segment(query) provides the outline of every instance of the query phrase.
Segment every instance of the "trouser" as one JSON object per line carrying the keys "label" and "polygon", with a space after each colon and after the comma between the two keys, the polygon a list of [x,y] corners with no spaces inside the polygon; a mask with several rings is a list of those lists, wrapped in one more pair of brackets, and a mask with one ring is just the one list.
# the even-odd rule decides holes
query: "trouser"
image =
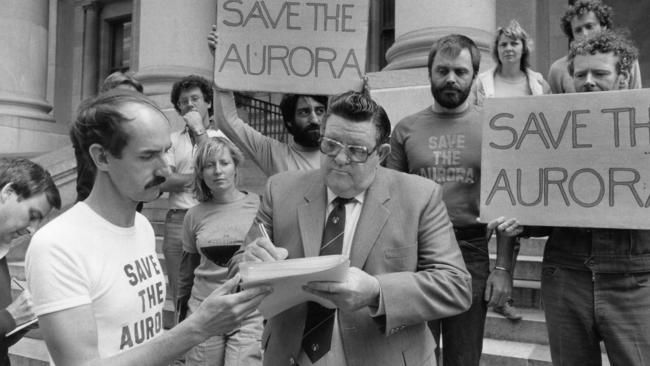
{"label": "trouser", "polygon": [[[469,310],[458,315],[429,322],[429,326],[438,345],[440,345],[440,338],[442,334],[442,366],[478,366],[482,350],[484,328],[487,310],[487,304],[484,300],[484,294],[489,273],[489,258],[486,236],[482,236],[470,239],[462,240],[462,236],[457,233],[457,240],[467,268],[472,277],[472,304]],[[438,346],[436,352],[438,360],[440,359]]]}
{"label": "trouser", "polygon": [[599,342],[604,342],[611,366],[633,366],[650,365],[650,273],[632,273],[610,274],[569,269],[544,263],[542,270],[542,284],[541,291],[549,337],[552,361],[555,366],[565,365],[600,366],[602,357]]}
{"label": "trouser", "polygon": [[163,252],[165,259],[167,274],[169,285],[169,291],[174,304],[178,303],[177,302],[178,285],[180,265],[182,255],[182,237],[183,221],[187,210],[183,209],[170,209],[166,215],[163,245]]}
{"label": "trouser", "polygon": [[[189,350],[185,356],[185,366],[262,366],[262,360],[261,339],[263,328],[263,317],[258,311],[254,311],[243,320],[239,328],[227,334],[214,336],[209,338],[205,341]],[[188,302],[188,316],[198,308],[200,301],[193,297]]]}

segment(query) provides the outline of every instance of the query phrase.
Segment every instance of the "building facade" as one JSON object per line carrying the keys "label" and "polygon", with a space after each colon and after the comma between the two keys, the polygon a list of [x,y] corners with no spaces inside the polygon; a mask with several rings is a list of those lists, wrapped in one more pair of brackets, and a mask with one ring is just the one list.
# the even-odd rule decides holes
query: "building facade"
{"label": "building facade", "polygon": [[[180,127],[178,118],[169,102],[169,93],[173,82],[188,74],[198,74],[211,79],[212,59],[206,44],[206,36],[215,19],[216,0],[0,0],[0,38],[4,51],[0,56],[0,155],[37,156],[68,145],[68,126],[82,100],[96,94],[101,80],[114,70],[132,70],[143,84],[146,93],[162,106],[170,118]],[[532,68],[546,75],[550,63],[567,52],[568,43],[560,28],[560,18],[571,0],[371,0],[367,63],[367,70],[379,76],[377,87],[423,84],[422,71],[426,72],[426,55],[432,42],[439,37],[453,32],[468,35],[476,41],[483,54],[482,69],[491,65],[490,49],[496,28],[516,18],[535,40],[535,49],[531,59]],[[644,15],[650,13],[650,2],[642,0],[607,0],[615,10],[615,24],[635,31],[632,36],[641,50],[640,65],[647,86],[650,66],[650,42],[650,28],[644,26]]]}

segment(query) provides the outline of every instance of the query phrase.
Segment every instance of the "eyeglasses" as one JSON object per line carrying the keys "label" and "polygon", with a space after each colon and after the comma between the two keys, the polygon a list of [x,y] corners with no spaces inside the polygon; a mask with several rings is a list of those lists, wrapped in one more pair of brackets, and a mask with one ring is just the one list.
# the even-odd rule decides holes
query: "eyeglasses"
{"label": "eyeglasses", "polygon": [[191,103],[192,105],[196,105],[201,99],[203,99],[201,96],[197,95],[192,95],[190,96],[182,99],[178,101],[178,106],[181,108],[187,107]]}
{"label": "eyeglasses", "polygon": [[320,142],[320,151],[324,154],[330,157],[336,157],[345,146],[346,155],[350,162],[359,163],[365,163],[369,157],[376,149],[377,145],[369,151],[367,147],[354,145],[345,145],[338,141],[327,137],[321,137]]}

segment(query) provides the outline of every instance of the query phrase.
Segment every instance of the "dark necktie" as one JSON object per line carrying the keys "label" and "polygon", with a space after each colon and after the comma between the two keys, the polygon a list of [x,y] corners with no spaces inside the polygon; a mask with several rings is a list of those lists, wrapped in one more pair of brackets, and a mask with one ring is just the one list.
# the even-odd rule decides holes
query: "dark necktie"
{"label": "dark necktie", "polygon": [[[331,346],[331,339],[332,335],[336,309],[328,309],[315,302],[308,302],[308,308],[302,342],[303,349],[313,364],[316,362],[330,350]],[[319,256],[341,254],[343,246],[343,237],[346,217],[345,208],[345,204],[354,200],[354,198],[348,199],[337,197],[334,201],[334,207],[327,219],[323,234],[323,238]]]}

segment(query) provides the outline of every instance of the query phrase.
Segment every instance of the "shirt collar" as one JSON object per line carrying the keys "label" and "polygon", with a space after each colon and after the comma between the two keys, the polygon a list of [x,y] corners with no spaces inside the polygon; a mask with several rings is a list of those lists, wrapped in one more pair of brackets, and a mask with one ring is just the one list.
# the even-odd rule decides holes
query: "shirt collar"
{"label": "shirt collar", "polygon": [[[327,190],[327,197],[328,207],[338,196],[332,192],[328,187]],[[365,196],[365,194],[367,190],[365,190],[354,197],[355,201],[359,203],[363,204]]]}

